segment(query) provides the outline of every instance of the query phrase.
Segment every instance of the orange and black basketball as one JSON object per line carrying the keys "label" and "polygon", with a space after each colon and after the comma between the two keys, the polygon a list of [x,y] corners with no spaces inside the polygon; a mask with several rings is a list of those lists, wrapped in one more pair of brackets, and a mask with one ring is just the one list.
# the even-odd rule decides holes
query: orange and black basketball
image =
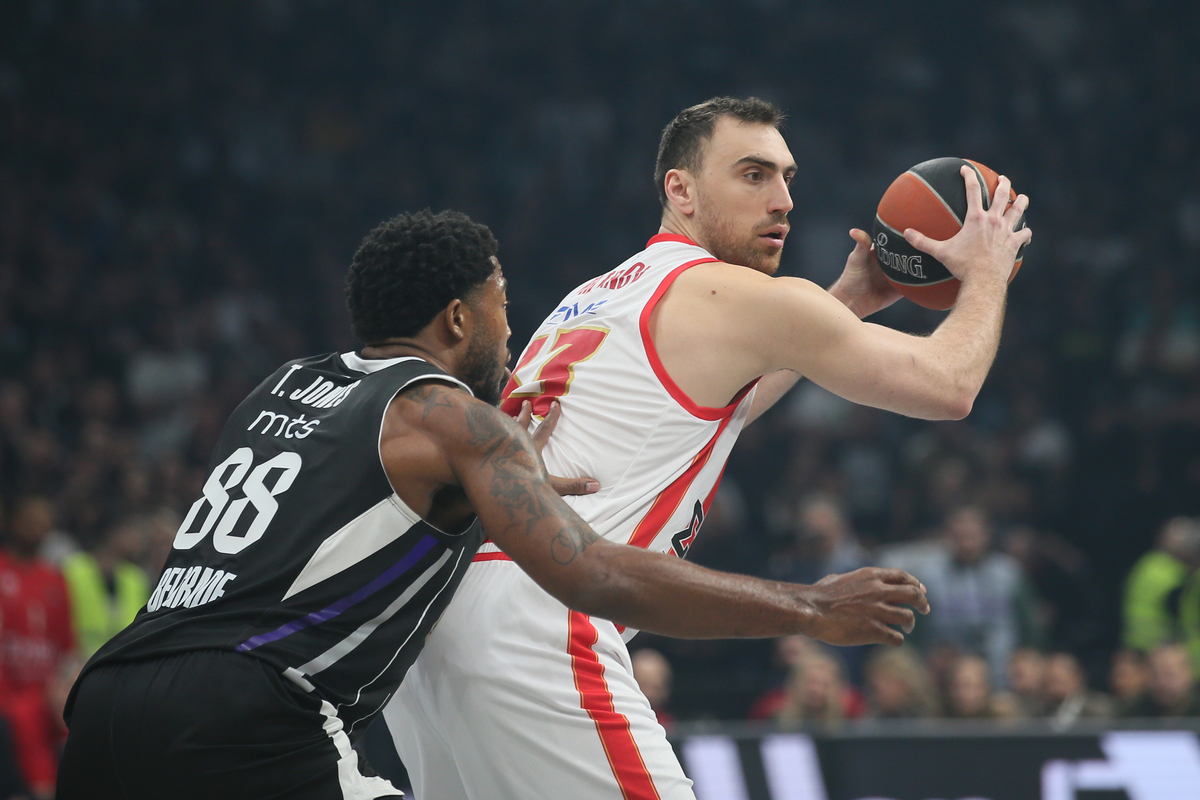
{"label": "orange and black basketball", "polygon": [[[912,247],[902,235],[910,227],[936,240],[948,240],[961,229],[967,208],[966,188],[960,170],[964,163],[972,168],[981,186],[984,210],[989,207],[998,181],[997,173],[978,162],[945,156],[920,163],[899,176],[889,187],[879,203],[873,231],[873,248],[878,263],[889,281],[907,298],[926,308],[941,310],[949,309],[955,303],[960,283],[937,259]],[[1024,250],[1023,245],[1017,254],[1010,280],[1015,276],[1022,263]],[[1015,230],[1026,227],[1023,215]],[[1016,193],[1010,189],[1009,204],[1015,201]]]}

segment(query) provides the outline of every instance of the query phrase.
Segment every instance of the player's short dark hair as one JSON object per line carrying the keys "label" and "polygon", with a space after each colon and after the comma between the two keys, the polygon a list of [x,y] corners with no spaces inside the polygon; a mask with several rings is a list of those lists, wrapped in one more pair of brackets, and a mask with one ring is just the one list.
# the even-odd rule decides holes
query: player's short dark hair
{"label": "player's short dark hair", "polygon": [[369,344],[390,338],[414,336],[454,299],[465,299],[491,276],[495,269],[491,259],[498,251],[498,243],[489,228],[456,211],[443,211],[436,214],[427,211],[404,213],[382,223],[366,236],[354,256],[347,277],[346,294],[353,332],[362,341]]}
{"label": "player's short dark hair", "polygon": [[655,178],[660,202],[665,208],[667,201],[664,183],[666,173],[672,169],[697,170],[701,164],[705,144],[711,139],[717,120],[725,116],[733,117],[741,122],[769,125],[777,129],[786,117],[780,109],[767,101],[753,97],[742,99],[730,97],[716,97],[681,111],[664,129],[660,140],[655,171]]}

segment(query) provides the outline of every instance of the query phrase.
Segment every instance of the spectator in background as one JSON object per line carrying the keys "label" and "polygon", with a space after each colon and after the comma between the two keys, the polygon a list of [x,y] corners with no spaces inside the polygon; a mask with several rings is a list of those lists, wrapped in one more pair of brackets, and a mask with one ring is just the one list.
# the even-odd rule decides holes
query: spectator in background
{"label": "spectator in background", "polygon": [[1124,648],[1113,655],[1110,676],[1110,688],[1115,704],[1115,715],[1121,717],[1136,716],[1136,710],[1146,702],[1146,694],[1151,680],[1146,655],[1140,651]]}
{"label": "spectator in background", "polygon": [[1017,705],[1017,711],[1020,716],[1030,718],[1043,716],[1045,710],[1046,702],[1044,691],[1046,664],[1045,656],[1038,650],[1028,647],[1020,647],[1010,655],[1008,667],[1009,688]]}
{"label": "spectator in background", "polygon": [[68,655],[61,660],[58,669],[47,687],[47,705],[56,748],[56,755],[60,757],[67,738],[68,730],[64,717],[64,711],[69,694],[86,661],[75,655]]}
{"label": "spectator in background", "polygon": [[142,554],[140,565],[153,584],[160,577],[167,557],[173,545],[173,541],[183,519],[174,509],[163,507],[145,516],[147,542]]}
{"label": "spectator in background", "polygon": [[782,723],[813,722],[827,725],[862,716],[865,706],[862,696],[846,682],[843,669],[836,656],[824,648],[818,647],[808,653],[796,664],[788,678],[782,700],[773,718]]}
{"label": "spectator in background", "polygon": [[991,678],[989,665],[986,660],[976,654],[963,654],[956,659],[950,670],[946,700],[947,717],[965,719],[1014,719],[1019,715],[1015,699],[1008,694],[995,692]]}
{"label": "spectator in background", "polygon": [[794,529],[796,538],[794,556],[781,578],[793,582],[811,584],[831,574],[851,572],[869,564],[868,554],[858,542],[841,505],[834,496],[822,492],[804,496],[796,506]]}
{"label": "spectator in background", "polygon": [[1103,626],[1100,616],[1105,608],[1105,592],[1086,554],[1053,531],[1038,530],[1028,525],[1019,525],[1009,529],[1004,536],[1004,551],[1016,559],[1021,566],[1029,594],[1018,607],[1022,617],[1022,640],[1043,646],[1052,642],[1054,647],[1083,654],[1091,652],[1101,645]]}
{"label": "spectator in background", "polygon": [[1056,726],[1067,727],[1079,719],[1107,719],[1113,717],[1113,702],[1107,695],[1089,690],[1084,672],[1077,659],[1069,653],[1059,652],[1048,655],[1046,662],[1044,693],[1047,703],[1045,714]]}
{"label": "spectator in background", "polygon": [[6,542],[0,550],[0,708],[9,725],[20,771],[34,798],[53,798],[57,766],[57,739],[47,703],[47,687],[63,659],[74,650],[67,589],[60,572],[37,556],[55,520],[49,501],[40,496],[24,496],[14,503]]}
{"label": "spectator in background", "polygon": [[[1023,588],[1021,569],[1012,556],[990,551],[992,536],[991,523],[984,509],[976,506],[964,506],[951,511],[944,520],[942,538],[938,545],[921,551],[920,563],[905,563],[902,567],[917,575],[927,588],[932,610],[920,627],[920,640],[926,649],[941,644],[949,644],[964,652],[978,652],[986,658],[993,675],[1004,676],[1010,656],[1019,643],[1016,605]],[[880,560],[882,566],[902,566],[883,555]]]}
{"label": "spectator in background", "polygon": [[1200,698],[1196,691],[1196,680],[1187,649],[1179,643],[1168,643],[1153,650],[1149,655],[1150,679],[1149,691],[1143,695],[1141,701],[1133,703],[1127,711],[1130,717],[1157,717],[1161,718],[1200,717]]}
{"label": "spectator in background", "polygon": [[772,680],[773,687],[759,697],[753,704],[747,714],[749,720],[767,720],[774,719],[784,703],[792,676],[808,656],[820,650],[821,645],[811,638],[800,635],[791,635],[775,639],[774,659],[776,675]]}
{"label": "spectator in background", "polygon": [[865,670],[869,716],[880,718],[924,718],[938,716],[939,706],[933,684],[917,653],[906,645],[895,649],[876,649],[868,659]]}
{"label": "spectator in background", "polygon": [[[835,495],[819,492],[803,496],[795,506],[793,522],[794,544],[788,556],[773,569],[779,579],[797,583],[812,584],[829,575],[851,572],[869,564],[869,554],[859,543],[841,502]],[[862,668],[870,648],[865,646],[837,649],[851,680],[861,680]]]}
{"label": "spectator in background", "polygon": [[124,518],[109,526],[91,553],[81,551],[67,557],[62,566],[70,597],[73,627],[79,655],[86,660],[114,635],[129,624],[149,598],[150,588],[146,572],[136,565],[146,546],[145,522],[136,518]]}
{"label": "spectator in background", "polygon": [[634,677],[650,704],[660,725],[668,729],[674,725],[674,718],[666,709],[671,694],[673,674],[670,662],[658,651],[648,647],[635,651],[631,658]]}
{"label": "spectator in background", "polygon": [[1162,527],[1155,546],[1135,563],[1126,581],[1123,608],[1123,643],[1126,647],[1146,651],[1181,637],[1183,633],[1179,628],[1179,599],[1190,574],[1200,565],[1200,525],[1191,518],[1180,516],[1168,520]]}

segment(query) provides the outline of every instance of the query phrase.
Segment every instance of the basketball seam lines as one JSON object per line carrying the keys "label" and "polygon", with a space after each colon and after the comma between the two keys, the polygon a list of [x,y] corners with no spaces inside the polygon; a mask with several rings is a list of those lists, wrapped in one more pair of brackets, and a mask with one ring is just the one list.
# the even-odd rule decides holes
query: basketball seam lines
{"label": "basketball seam lines", "polygon": [[922,176],[910,170],[909,173],[915,177],[927,187],[931,193],[951,215],[961,228],[963,224],[963,220],[955,212],[946,202],[939,192],[934,189]]}

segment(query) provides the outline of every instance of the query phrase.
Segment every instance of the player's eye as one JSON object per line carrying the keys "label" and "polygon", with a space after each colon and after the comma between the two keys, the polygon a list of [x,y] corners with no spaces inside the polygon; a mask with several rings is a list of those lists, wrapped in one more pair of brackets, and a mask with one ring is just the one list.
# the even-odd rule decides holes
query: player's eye
{"label": "player's eye", "polygon": [[746,173],[746,177],[755,182],[761,180],[762,173],[758,171],[751,171]]}

